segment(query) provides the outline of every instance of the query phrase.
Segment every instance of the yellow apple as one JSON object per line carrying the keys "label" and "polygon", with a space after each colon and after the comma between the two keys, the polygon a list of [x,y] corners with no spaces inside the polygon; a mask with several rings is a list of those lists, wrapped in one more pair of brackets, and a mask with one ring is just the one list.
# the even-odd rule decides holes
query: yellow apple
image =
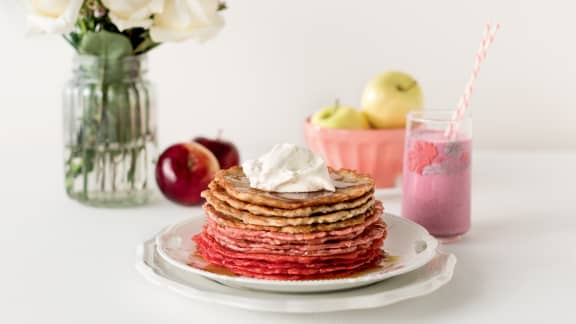
{"label": "yellow apple", "polygon": [[392,71],[378,75],[367,83],[362,94],[362,110],[366,115],[371,125],[377,128],[400,128],[405,127],[406,114],[410,111],[423,109],[423,95],[420,87],[417,81],[409,75],[402,72]]}
{"label": "yellow apple", "polygon": [[335,105],[323,108],[312,116],[310,120],[312,124],[325,128],[357,129],[368,129],[370,126],[366,117],[362,112],[351,107],[342,105],[336,102]]}

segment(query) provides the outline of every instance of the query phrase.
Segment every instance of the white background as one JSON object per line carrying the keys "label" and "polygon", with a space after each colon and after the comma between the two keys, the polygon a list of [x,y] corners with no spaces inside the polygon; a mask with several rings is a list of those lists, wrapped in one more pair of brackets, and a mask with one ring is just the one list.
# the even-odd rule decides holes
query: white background
{"label": "white background", "polygon": [[[163,226],[190,217],[201,217],[201,210],[180,207],[165,201],[138,209],[93,209],[73,202],[65,197],[62,181],[60,89],[70,75],[72,52],[59,37],[25,39],[22,1],[0,0],[0,256],[0,323],[150,323],[175,322],[282,323],[394,323],[398,322],[433,323],[574,323],[574,297],[576,258],[574,187],[575,153],[533,151],[576,150],[576,22],[573,1],[511,1],[495,0],[473,1],[257,0],[230,1],[226,14],[227,26],[218,38],[202,46],[191,43],[163,45],[150,55],[150,77],[159,87],[160,142],[163,146],[201,134],[211,135],[220,129],[239,146],[245,157],[257,154],[276,142],[302,142],[302,122],[304,117],[338,97],[348,104],[358,105],[362,84],[377,72],[400,68],[415,75],[422,82],[430,108],[452,108],[464,87],[487,16],[504,25],[481,71],[473,101],[476,149],[474,165],[472,229],[462,242],[446,247],[459,258],[454,280],[433,295],[375,310],[301,316],[284,316],[242,311],[191,301],[144,281],[134,270],[135,246]],[[399,213],[400,203],[398,197],[384,202],[388,212]]]}
{"label": "white background", "polygon": [[[158,86],[160,141],[163,146],[201,134],[212,136],[223,128],[224,135],[238,144],[245,157],[260,153],[272,144],[280,142],[303,142],[302,123],[305,117],[338,97],[345,103],[358,106],[363,84],[375,74],[391,69],[400,69],[413,74],[421,83],[426,95],[426,106],[432,109],[453,108],[469,75],[485,22],[489,19],[500,22],[502,27],[483,67],[476,85],[472,103],[476,149],[576,149],[576,23],[572,1],[522,1],[518,0],[452,1],[301,0],[289,1],[242,0],[229,2],[229,9],[224,13],[228,25],[217,38],[203,45],[190,42],[163,45],[150,54],[150,77]],[[73,52],[60,37],[25,38],[23,1],[2,0],[0,7],[0,137],[23,137],[40,145],[60,146],[61,129],[60,89],[71,74],[70,68]]]}

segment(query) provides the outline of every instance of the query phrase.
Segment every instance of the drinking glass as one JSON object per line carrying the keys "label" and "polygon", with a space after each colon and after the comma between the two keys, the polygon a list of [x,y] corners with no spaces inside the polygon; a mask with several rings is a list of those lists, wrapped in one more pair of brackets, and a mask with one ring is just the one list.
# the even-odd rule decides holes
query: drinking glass
{"label": "drinking glass", "polygon": [[471,215],[471,150],[472,128],[471,117],[465,116],[455,127],[455,131],[447,135],[445,131],[451,124],[452,111],[419,111],[409,113],[407,119],[403,169],[403,187],[402,210],[403,216],[422,225],[433,235],[444,241],[450,241],[458,239],[469,230]]}

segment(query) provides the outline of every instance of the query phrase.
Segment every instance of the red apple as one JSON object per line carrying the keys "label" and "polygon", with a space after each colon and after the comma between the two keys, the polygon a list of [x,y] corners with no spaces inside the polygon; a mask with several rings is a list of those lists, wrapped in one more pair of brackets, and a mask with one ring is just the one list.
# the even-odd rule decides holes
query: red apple
{"label": "red apple", "polygon": [[200,193],[205,190],[219,168],[218,162],[215,156],[207,149],[203,146],[197,143],[183,143],[170,146],[159,157],[156,167],[156,181],[161,191],[168,199],[181,204],[188,205],[193,205],[201,203],[204,200],[200,197]]}
{"label": "red apple", "polygon": [[203,137],[196,137],[193,141],[201,144],[204,146],[214,154],[218,160],[221,169],[227,169],[231,167],[239,165],[240,160],[239,153],[235,145],[230,142],[222,140],[219,138],[215,139],[211,139]]}

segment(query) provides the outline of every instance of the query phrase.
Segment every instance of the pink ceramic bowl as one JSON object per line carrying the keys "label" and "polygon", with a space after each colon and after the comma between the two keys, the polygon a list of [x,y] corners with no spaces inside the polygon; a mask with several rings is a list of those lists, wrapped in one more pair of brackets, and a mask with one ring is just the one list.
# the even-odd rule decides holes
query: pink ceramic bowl
{"label": "pink ceramic bowl", "polygon": [[375,179],[376,188],[390,188],[395,186],[397,177],[401,175],[405,132],[404,128],[396,129],[379,129],[357,130],[324,128],[311,124],[307,119],[304,128],[306,141],[311,150],[323,156],[329,166],[336,168],[352,169],[370,175]]}

